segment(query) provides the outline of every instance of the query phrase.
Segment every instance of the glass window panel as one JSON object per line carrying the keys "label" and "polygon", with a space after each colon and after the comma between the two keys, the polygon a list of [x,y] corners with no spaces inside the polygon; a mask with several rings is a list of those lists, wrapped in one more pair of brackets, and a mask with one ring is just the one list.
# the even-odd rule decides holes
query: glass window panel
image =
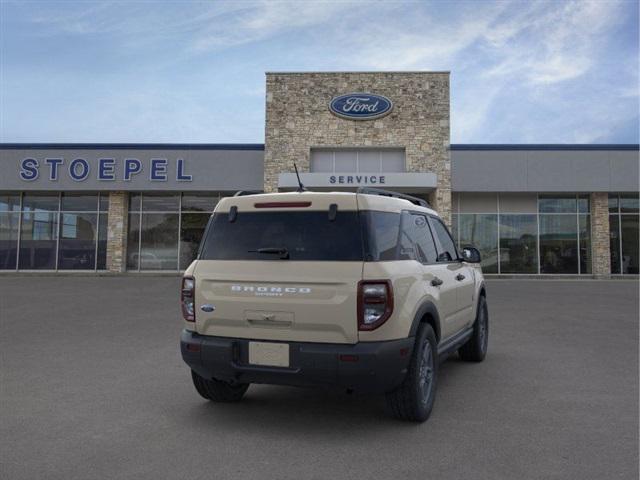
{"label": "glass window panel", "polygon": [[25,193],[23,197],[23,211],[31,211],[36,210],[57,212],[59,209],[59,199],[58,194],[42,193]]}
{"label": "glass window panel", "polygon": [[55,269],[56,263],[56,243],[58,227],[58,214],[50,212],[37,211],[35,212],[23,212],[20,243],[19,264],[19,269]]}
{"label": "glass window panel", "polygon": [[311,164],[310,172],[321,172],[328,173],[333,172],[333,151],[312,151]]}
{"label": "glass window panel", "polygon": [[396,213],[375,211],[362,211],[360,217],[361,225],[363,229],[363,236],[366,246],[365,250],[366,254],[365,259],[368,261],[376,261],[397,260],[398,245],[400,222],[400,214]]}
{"label": "glass window panel", "polygon": [[141,194],[139,193],[132,193],[131,195],[130,193],[129,206],[129,211],[134,212],[139,212],[141,207]]}
{"label": "glass window panel", "polygon": [[109,205],[109,193],[105,192],[101,192],[99,196],[99,210],[104,212],[108,211]]}
{"label": "glass window panel", "polygon": [[441,220],[432,217],[430,220],[431,229],[433,233],[438,239],[440,244],[439,255],[439,261],[449,261],[456,260],[458,257],[457,251],[453,240],[444,224]]}
{"label": "glass window panel", "polygon": [[106,212],[103,213],[100,213],[99,218],[98,241],[97,264],[96,268],[100,271],[106,269],[107,244],[108,232],[108,216]]}
{"label": "glass window panel", "polygon": [[458,247],[460,248],[461,246],[459,243],[459,231],[458,227],[459,223],[459,215],[457,214],[452,214],[451,219],[452,217],[452,225],[451,230],[452,236]]}
{"label": "glass window panel", "polygon": [[17,192],[0,192],[0,212],[7,211],[20,211],[20,194]]}
{"label": "glass window panel", "polygon": [[639,197],[636,195],[620,195],[620,209],[621,213],[639,213]]}
{"label": "glass window panel", "polygon": [[139,266],[139,246],[140,220],[141,216],[137,213],[130,213],[128,217],[127,252],[127,270],[138,270]]}
{"label": "glass window panel", "polygon": [[381,172],[380,157],[380,151],[368,151],[364,150],[358,152],[358,161],[357,172]]}
{"label": "glass window panel", "polygon": [[97,211],[98,207],[98,194],[66,193],[66,192],[62,194],[61,207],[63,211]]}
{"label": "glass window panel", "polygon": [[540,215],[540,273],[578,274],[578,253],[577,230],[577,220],[575,215]]}
{"label": "glass window panel", "polygon": [[590,203],[589,196],[587,195],[582,195],[578,196],[578,212],[581,213],[590,213]]}
{"label": "glass window panel", "polygon": [[180,270],[185,270],[196,257],[198,249],[204,230],[211,215],[208,213],[183,213],[181,219],[180,242]]}
{"label": "glass window panel", "polygon": [[590,274],[592,270],[591,247],[591,236],[590,215],[579,215],[579,237],[580,259],[580,274]]}
{"label": "glass window panel", "polygon": [[178,214],[167,214],[169,213],[157,214],[153,214],[143,214],[142,219],[141,245],[140,258],[140,270],[178,270]]}
{"label": "glass window panel", "polygon": [[541,213],[577,213],[577,205],[576,196],[540,196],[538,201],[539,211]]}
{"label": "glass window panel", "polygon": [[500,215],[500,273],[526,273],[533,274],[538,273],[537,238],[537,215]]}
{"label": "glass window panel", "polygon": [[216,193],[185,193],[182,197],[182,203],[181,205],[182,211],[194,211],[207,212],[212,213],[219,200],[219,195]]}
{"label": "glass window panel", "polygon": [[16,268],[17,254],[17,246],[19,223],[19,213],[0,212],[0,270],[12,270]]}
{"label": "glass window panel", "polygon": [[612,274],[620,274],[621,272],[620,240],[620,232],[619,215],[609,215],[610,237],[610,264]]}
{"label": "glass window panel", "polygon": [[335,151],[335,172],[357,172],[357,153],[355,150],[351,151],[347,150],[348,151]]}
{"label": "glass window panel", "polygon": [[179,194],[158,194],[144,193],[142,200],[142,208],[143,212],[157,211],[158,212],[177,212],[179,209]]}
{"label": "glass window panel", "polygon": [[93,270],[95,267],[96,256],[97,224],[97,213],[62,213],[61,216],[59,250],[58,257],[58,268],[66,270]]}
{"label": "glass window panel", "polygon": [[639,274],[639,258],[640,254],[639,233],[639,216],[635,215],[621,215],[622,255],[622,274]]}
{"label": "glass window panel", "polygon": [[381,150],[382,164],[382,172],[403,172],[406,170],[405,165],[405,158],[404,151],[388,150]]}
{"label": "glass window panel", "polygon": [[618,213],[619,200],[617,194],[609,194],[608,199],[609,212],[612,213]]}
{"label": "glass window panel", "polygon": [[469,245],[476,247],[481,253],[482,259],[482,268],[484,273],[498,273],[498,238],[497,215],[493,214],[459,214],[459,243],[462,247]]}

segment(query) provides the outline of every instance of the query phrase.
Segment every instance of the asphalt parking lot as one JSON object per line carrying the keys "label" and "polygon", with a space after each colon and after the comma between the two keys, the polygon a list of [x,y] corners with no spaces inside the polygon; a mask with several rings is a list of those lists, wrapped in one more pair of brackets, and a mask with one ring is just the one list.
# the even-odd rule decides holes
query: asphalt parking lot
{"label": "asphalt parking lot", "polygon": [[487,282],[491,325],[489,355],[483,364],[465,364],[453,358],[443,363],[435,409],[429,422],[420,425],[398,422],[385,416],[383,398],[275,386],[252,386],[241,404],[213,405],[197,396],[179,353],[178,277],[0,277],[1,406],[0,411],[1,477],[5,479],[77,479],[132,478],[141,479],[254,478],[375,479],[381,478],[566,479],[638,478],[638,281],[495,280]]}

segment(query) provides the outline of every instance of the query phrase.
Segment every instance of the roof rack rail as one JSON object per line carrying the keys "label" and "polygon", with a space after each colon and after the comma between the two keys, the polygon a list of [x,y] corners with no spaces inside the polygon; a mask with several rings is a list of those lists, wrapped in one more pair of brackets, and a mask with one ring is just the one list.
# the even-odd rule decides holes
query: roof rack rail
{"label": "roof rack rail", "polygon": [[407,200],[414,204],[428,208],[432,208],[427,201],[423,199],[409,195],[387,190],[377,188],[367,187],[360,187],[357,189],[357,193],[364,194],[368,194],[384,196],[402,199]]}
{"label": "roof rack rail", "polygon": [[236,197],[254,195],[263,193],[261,191],[253,190],[239,190],[232,196]]}

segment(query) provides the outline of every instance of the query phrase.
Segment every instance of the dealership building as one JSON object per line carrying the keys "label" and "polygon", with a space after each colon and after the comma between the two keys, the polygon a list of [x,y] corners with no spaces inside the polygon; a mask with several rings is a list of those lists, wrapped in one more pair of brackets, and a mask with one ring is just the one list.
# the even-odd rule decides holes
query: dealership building
{"label": "dealership building", "polygon": [[294,72],[266,74],[265,144],[0,144],[0,273],[30,271],[158,272],[183,270],[192,262],[209,216],[221,197],[234,195],[239,190],[261,192],[290,191],[298,187],[293,167],[295,162],[308,189],[323,191],[353,191],[360,187],[374,187],[403,192],[426,199],[444,217],[460,245],[473,244],[482,251],[484,271],[489,274],[518,275],[574,275],[604,277],[639,273],[639,145],[520,145],[450,144],[449,72]]}

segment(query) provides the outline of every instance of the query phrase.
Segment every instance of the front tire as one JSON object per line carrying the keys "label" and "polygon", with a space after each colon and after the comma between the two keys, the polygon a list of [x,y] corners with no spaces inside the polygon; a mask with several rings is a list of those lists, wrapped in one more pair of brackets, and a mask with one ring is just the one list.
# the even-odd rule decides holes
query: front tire
{"label": "front tire", "polygon": [[197,391],[203,398],[216,402],[236,402],[240,400],[248,389],[249,384],[232,384],[214,379],[207,379],[202,377],[192,370],[191,372],[193,383]]}
{"label": "front tire", "polygon": [[460,358],[465,361],[474,362],[479,362],[483,361],[487,353],[489,329],[488,311],[486,299],[483,295],[479,297],[476,319],[474,323],[472,336],[459,350]]}
{"label": "front tire", "polygon": [[395,390],[386,394],[387,405],[392,415],[398,419],[417,422],[425,422],[429,417],[434,406],[437,380],[437,342],[435,334],[431,326],[423,323],[419,328],[409,368],[403,383]]}

